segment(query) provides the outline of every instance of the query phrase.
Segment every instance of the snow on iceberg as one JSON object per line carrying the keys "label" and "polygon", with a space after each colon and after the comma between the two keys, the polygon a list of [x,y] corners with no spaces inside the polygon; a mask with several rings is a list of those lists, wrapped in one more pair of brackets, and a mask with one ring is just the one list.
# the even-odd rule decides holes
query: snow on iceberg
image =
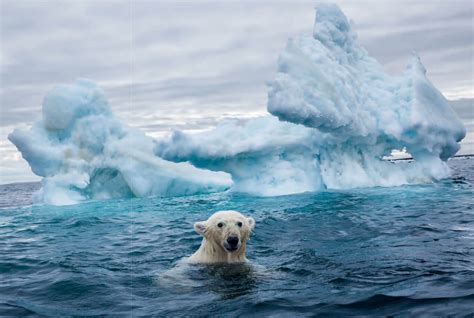
{"label": "snow on iceberg", "polygon": [[35,174],[43,177],[42,182],[43,187],[38,195],[38,200],[48,204],[70,204],[89,199],[99,199],[155,195],[162,196],[171,196],[213,192],[226,190],[232,185],[228,175],[195,168],[189,164],[169,162],[153,155],[154,141],[138,131],[123,125],[113,116],[103,92],[94,83],[87,80],[78,80],[75,84],[58,86],[45,96],[42,109],[43,113],[42,120],[36,122],[30,130],[16,130],[9,135],[9,140],[14,143]]}
{"label": "snow on iceberg", "polygon": [[[233,190],[263,195],[288,194],[325,188],[334,189],[379,186],[393,186],[411,183],[427,182],[450,176],[445,161],[459,150],[459,143],[465,135],[464,127],[441,93],[426,78],[426,70],[415,55],[401,77],[393,77],[384,73],[379,63],[358,45],[356,35],[347,19],[338,7],[332,4],[321,4],[317,8],[313,35],[303,35],[289,40],[286,48],[279,58],[277,78],[271,82],[268,97],[268,111],[283,122],[268,117],[252,120],[246,123],[229,122],[219,125],[215,130],[195,135],[176,133],[169,139],[157,143],[156,154],[166,159],[176,161],[188,161],[199,167],[231,173],[234,183]],[[381,159],[394,149],[406,149],[416,161],[410,164],[395,164]]]}

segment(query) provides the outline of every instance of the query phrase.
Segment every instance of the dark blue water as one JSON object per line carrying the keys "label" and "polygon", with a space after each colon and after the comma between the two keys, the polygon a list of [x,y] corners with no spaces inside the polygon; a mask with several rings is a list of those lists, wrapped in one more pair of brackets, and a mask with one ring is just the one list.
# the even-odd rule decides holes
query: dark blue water
{"label": "dark blue water", "polygon": [[[460,159],[449,162],[454,171],[453,179],[427,185],[336,191],[269,198],[258,198],[240,195],[220,194],[166,199],[152,198],[92,202],[68,207],[26,206],[38,184],[1,186],[0,191],[0,294],[0,316],[199,316],[204,315],[293,316],[344,316],[348,315],[373,316],[474,316],[474,214],[473,205],[474,159]],[[193,253],[200,245],[200,238],[193,230],[193,222],[205,219],[216,210],[235,209],[256,218],[257,225],[248,249],[249,265],[181,267],[173,282],[161,277],[176,275],[174,268],[179,259]]]}

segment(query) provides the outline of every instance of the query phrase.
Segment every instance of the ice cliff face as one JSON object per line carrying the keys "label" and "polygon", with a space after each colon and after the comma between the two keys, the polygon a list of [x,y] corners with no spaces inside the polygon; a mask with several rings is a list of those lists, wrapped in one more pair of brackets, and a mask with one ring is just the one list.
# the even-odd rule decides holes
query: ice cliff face
{"label": "ice cliff face", "polygon": [[92,82],[85,80],[78,80],[75,84],[58,86],[45,96],[43,103],[43,113],[42,120],[36,122],[30,130],[16,130],[8,136],[10,141],[15,144],[35,174],[42,177],[42,188],[38,196],[38,201],[50,204],[70,204],[89,199],[101,199],[152,195],[171,196],[222,191],[227,189],[232,185],[228,175],[198,169],[186,163],[173,163],[157,157],[153,154],[154,142],[141,132],[122,125],[112,114],[102,91]]}
{"label": "ice cliff face", "polygon": [[[87,199],[157,195],[164,196],[204,193],[229,189],[259,195],[278,195],[320,190],[326,188],[336,189],[377,186],[389,186],[432,181],[450,176],[445,161],[456,153],[465,134],[464,127],[441,94],[426,77],[426,71],[416,55],[401,76],[393,77],[384,73],[381,66],[358,45],[356,36],[345,16],[336,5],[324,4],[318,6],[313,34],[291,38],[279,59],[277,76],[270,84],[268,96],[268,112],[273,115],[245,121],[224,121],[212,131],[192,135],[176,132],[164,140],[153,141],[141,133],[123,125],[113,116],[102,91],[92,82],[81,80],[73,85],[60,86],[46,96],[43,105],[43,118],[28,131],[15,130],[9,137],[29,163],[34,173],[43,177],[43,187],[39,197],[43,202],[55,204],[72,203]],[[394,164],[381,159],[393,150],[406,148],[416,161],[409,164]]]}

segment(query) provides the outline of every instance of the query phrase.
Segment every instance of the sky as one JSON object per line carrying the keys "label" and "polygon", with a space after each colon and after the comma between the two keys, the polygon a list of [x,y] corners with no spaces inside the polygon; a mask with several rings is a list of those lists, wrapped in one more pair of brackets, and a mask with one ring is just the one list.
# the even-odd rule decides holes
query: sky
{"label": "sky", "polygon": [[[275,76],[277,58],[289,37],[302,33],[311,33],[314,20],[314,8],[318,1],[230,1],[77,0],[0,0],[0,158],[1,162],[0,183],[39,180],[6,137],[13,129],[27,127],[40,118],[42,100],[45,93],[56,85],[73,82],[76,78],[85,77],[95,81],[104,89],[115,114],[128,125],[139,128],[152,137],[159,138],[173,130],[200,131],[214,127],[220,120],[231,117],[248,118],[266,114],[267,82]],[[361,44],[381,63],[389,74],[401,74],[414,50],[419,54],[427,70],[428,77],[452,103],[469,132],[462,146],[462,153],[474,153],[474,6],[471,0],[443,0],[393,1],[376,0],[372,1],[335,1],[353,22]]]}

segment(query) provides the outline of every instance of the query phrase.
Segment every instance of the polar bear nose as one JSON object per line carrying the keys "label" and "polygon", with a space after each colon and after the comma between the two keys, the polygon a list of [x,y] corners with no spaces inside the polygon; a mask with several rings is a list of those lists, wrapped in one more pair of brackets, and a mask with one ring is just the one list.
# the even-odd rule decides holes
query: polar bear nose
{"label": "polar bear nose", "polygon": [[239,242],[239,238],[236,236],[229,236],[227,239],[227,243],[228,243],[230,247],[235,247],[237,246]]}

